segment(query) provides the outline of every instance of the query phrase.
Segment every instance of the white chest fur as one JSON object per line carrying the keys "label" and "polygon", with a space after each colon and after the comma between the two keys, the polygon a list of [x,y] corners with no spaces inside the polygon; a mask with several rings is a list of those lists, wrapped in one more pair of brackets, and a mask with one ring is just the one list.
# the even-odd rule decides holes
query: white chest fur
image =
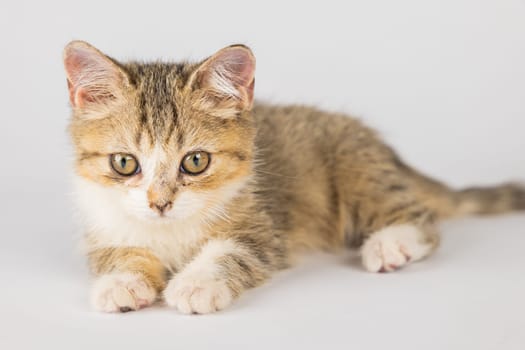
{"label": "white chest fur", "polygon": [[123,200],[126,200],[118,190],[105,187],[76,176],[74,180],[75,198],[82,225],[89,235],[88,249],[107,247],[140,247],[149,248],[168,268],[179,269],[195,252],[204,235],[203,224],[200,220],[190,218],[183,220],[146,220],[135,217],[126,212]]}

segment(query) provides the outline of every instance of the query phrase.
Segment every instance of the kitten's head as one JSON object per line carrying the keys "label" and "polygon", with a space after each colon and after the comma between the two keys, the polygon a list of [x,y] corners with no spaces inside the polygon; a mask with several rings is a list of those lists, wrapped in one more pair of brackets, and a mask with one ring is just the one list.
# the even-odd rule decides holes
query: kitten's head
{"label": "kitten's head", "polygon": [[249,179],[252,169],[254,127],[249,112],[253,102],[255,58],[247,47],[240,45],[226,47],[207,59],[197,64],[143,63],[119,63],[85,42],[75,41],[67,45],[63,53],[72,112],[70,128],[76,155],[76,173],[92,187],[94,205],[121,207],[125,213],[141,219],[154,220],[183,219],[197,215],[220,214],[223,207]]}

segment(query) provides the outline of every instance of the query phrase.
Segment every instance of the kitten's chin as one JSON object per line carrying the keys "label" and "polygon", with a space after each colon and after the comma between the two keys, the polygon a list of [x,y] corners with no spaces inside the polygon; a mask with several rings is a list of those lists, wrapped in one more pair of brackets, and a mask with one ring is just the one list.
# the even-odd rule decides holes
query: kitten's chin
{"label": "kitten's chin", "polygon": [[184,218],[168,214],[161,215],[154,212],[146,214],[128,214],[142,222],[152,224],[167,224],[184,221],[187,219],[191,219],[191,217],[184,217]]}

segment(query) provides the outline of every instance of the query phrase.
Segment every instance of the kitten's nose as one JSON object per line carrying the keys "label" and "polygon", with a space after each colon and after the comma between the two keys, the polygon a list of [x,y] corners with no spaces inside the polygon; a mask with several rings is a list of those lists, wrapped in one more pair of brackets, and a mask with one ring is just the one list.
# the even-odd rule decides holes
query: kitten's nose
{"label": "kitten's nose", "polygon": [[155,210],[162,216],[165,212],[170,210],[172,206],[172,202],[170,201],[166,201],[168,202],[158,203],[151,203],[150,201],[150,205],[149,205],[151,209]]}

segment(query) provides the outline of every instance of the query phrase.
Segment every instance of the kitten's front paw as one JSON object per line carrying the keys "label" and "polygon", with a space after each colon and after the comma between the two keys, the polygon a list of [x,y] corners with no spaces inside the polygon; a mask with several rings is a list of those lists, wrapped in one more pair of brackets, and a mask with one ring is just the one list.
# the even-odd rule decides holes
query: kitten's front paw
{"label": "kitten's front paw", "polygon": [[231,304],[233,298],[231,290],[223,280],[217,280],[203,274],[202,276],[196,273],[193,273],[187,276],[183,275],[176,276],[170,280],[167,287],[164,292],[164,297],[166,302],[169,306],[174,307],[179,311],[186,314],[196,313],[201,314],[211,313],[223,309]]}
{"label": "kitten's front paw", "polygon": [[91,301],[94,308],[100,311],[107,312],[124,312],[136,310],[150,305],[156,300],[156,291],[151,287],[148,284],[142,276],[130,273],[117,273],[100,276],[95,282],[92,288]]}

